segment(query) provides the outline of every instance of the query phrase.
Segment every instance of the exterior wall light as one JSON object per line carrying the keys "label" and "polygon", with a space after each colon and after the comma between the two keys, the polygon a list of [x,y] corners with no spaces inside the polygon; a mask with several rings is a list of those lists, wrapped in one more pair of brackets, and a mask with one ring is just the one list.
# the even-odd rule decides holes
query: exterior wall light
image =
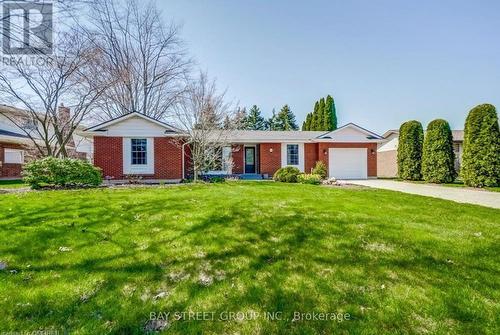
{"label": "exterior wall light", "polygon": [[273,148],[270,148],[269,151],[271,154],[273,152]]}

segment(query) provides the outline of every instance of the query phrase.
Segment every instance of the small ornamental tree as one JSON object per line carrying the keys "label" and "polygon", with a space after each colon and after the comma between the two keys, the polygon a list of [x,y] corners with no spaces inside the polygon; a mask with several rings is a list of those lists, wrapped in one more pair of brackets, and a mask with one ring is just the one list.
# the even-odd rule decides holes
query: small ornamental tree
{"label": "small ornamental tree", "polygon": [[429,123],[424,139],[422,159],[422,176],[425,181],[433,183],[448,183],[453,182],[456,176],[454,165],[453,139],[450,127],[447,121],[440,119],[436,119]]}
{"label": "small ornamental tree", "polygon": [[313,174],[318,175],[323,179],[325,179],[327,176],[327,169],[326,164],[322,161],[317,161],[314,167],[311,172]]}
{"label": "small ornamental tree", "polygon": [[470,111],[467,117],[464,130],[464,149],[462,157],[461,176],[466,185],[475,187],[492,186],[500,185],[500,135],[497,112],[494,106],[490,104],[483,104],[475,107]]}
{"label": "small ornamental tree", "polygon": [[399,131],[399,141],[397,154],[398,172],[399,177],[405,180],[421,180],[421,164],[423,140],[423,129],[420,122],[414,120],[408,121],[402,124]]}

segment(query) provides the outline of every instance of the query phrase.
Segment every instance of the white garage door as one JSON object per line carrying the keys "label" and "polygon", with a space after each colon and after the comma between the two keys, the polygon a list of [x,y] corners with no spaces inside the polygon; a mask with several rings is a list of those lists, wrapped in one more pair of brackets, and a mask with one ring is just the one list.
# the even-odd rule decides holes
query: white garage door
{"label": "white garage door", "polygon": [[367,179],[367,148],[329,148],[329,176],[338,179]]}

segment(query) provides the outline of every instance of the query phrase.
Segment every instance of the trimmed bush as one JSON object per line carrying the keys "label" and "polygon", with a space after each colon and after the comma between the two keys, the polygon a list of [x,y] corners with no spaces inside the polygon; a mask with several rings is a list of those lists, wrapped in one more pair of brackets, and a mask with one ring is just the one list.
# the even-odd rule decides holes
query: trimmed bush
{"label": "trimmed bush", "polygon": [[399,130],[399,141],[397,154],[398,170],[398,174],[401,179],[408,180],[421,180],[422,177],[421,172],[422,146],[423,146],[423,129],[420,122],[413,120],[412,121],[408,121],[402,124]]}
{"label": "trimmed bush", "polygon": [[326,164],[322,161],[318,161],[315,163],[315,167],[312,170],[312,174],[320,175],[321,179],[325,179],[327,176],[327,169]]}
{"label": "trimmed bush", "polygon": [[448,122],[442,119],[437,119],[430,122],[427,128],[424,140],[422,159],[422,176],[425,181],[433,183],[450,183],[454,181],[456,176],[456,173],[454,165],[455,157],[453,149],[453,139],[451,130]]}
{"label": "trimmed bush", "polygon": [[466,185],[476,187],[495,186],[500,184],[500,135],[497,112],[494,106],[490,104],[483,104],[475,107],[470,111],[467,117],[464,130],[464,149],[462,157],[461,176]]}
{"label": "trimmed bush", "polygon": [[321,184],[322,179],[323,179],[320,175],[316,174],[300,174],[299,176],[298,174],[297,180],[299,183],[306,184],[310,184],[317,185]]}
{"label": "trimmed bush", "polygon": [[276,181],[282,182],[295,183],[297,182],[297,178],[301,173],[299,169],[294,167],[289,166],[278,169],[274,174],[273,179]]}
{"label": "trimmed bush", "polygon": [[41,187],[75,187],[98,186],[102,183],[101,171],[89,163],[85,161],[74,159],[62,159],[50,157],[45,158],[33,161],[25,165],[23,172],[23,178],[26,183],[30,185],[32,189],[37,189]]}

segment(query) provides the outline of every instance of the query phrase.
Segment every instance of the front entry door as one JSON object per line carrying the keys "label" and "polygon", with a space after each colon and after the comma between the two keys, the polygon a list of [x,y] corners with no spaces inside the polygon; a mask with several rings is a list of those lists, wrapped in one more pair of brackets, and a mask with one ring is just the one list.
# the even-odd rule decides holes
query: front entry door
{"label": "front entry door", "polygon": [[245,169],[244,173],[255,173],[255,147],[245,147]]}

